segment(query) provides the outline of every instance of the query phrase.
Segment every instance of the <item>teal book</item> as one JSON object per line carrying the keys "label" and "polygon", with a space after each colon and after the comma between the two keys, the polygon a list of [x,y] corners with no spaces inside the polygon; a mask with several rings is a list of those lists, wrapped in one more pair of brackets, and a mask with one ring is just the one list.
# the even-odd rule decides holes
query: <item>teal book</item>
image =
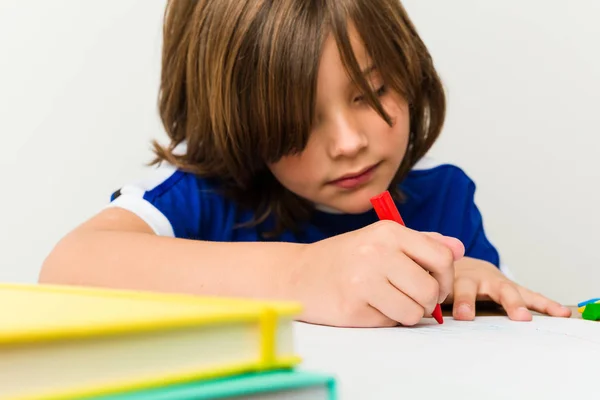
{"label": "teal book", "polygon": [[299,370],[288,369],[244,374],[210,380],[201,380],[178,384],[174,384],[153,388],[96,397],[85,399],[103,400],[242,400],[337,400],[337,390],[335,376]]}

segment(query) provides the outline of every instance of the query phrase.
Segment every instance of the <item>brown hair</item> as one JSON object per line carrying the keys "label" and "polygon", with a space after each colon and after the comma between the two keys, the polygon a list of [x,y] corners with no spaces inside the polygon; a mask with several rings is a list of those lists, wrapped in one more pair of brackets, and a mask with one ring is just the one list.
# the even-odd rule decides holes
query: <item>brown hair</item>
{"label": "brown hair", "polygon": [[[392,122],[362,74],[351,48],[347,23],[353,23],[367,50],[387,86],[402,95],[409,104],[411,136],[408,151],[390,187],[397,200],[402,198],[396,186],[414,165],[431,147],[441,131],[445,114],[445,98],[443,88],[428,51],[402,6],[398,0],[169,0],[166,9],[163,36],[162,70],[159,103],[160,116],[172,143],[165,148],[154,141],[155,163],[166,161],[182,169],[207,178],[216,178],[226,193],[238,203],[255,211],[255,224],[273,213],[276,219],[276,234],[283,229],[295,229],[299,222],[310,215],[311,205],[280,185],[266,166],[285,155],[301,152],[308,141],[315,105],[317,76],[322,45],[328,33],[333,34],[350,78],[363,92],[367,101],[388,123]],[[186,141],[186,154],[175,154],[175,146]]]}

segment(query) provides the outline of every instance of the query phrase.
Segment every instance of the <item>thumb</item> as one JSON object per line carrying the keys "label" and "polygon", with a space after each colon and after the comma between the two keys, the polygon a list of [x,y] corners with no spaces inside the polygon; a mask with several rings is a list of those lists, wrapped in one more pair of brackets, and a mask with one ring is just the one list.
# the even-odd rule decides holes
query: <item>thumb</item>
{"label": "thumb", "polygon": [[426,235],[434,239],[440,243],[450,248],[454,256],[455,261],[463,257],[465,252],[465,248],[462,242],[458,239],[453,237],[441,235],[440,233],[434,232],[422,232]]}

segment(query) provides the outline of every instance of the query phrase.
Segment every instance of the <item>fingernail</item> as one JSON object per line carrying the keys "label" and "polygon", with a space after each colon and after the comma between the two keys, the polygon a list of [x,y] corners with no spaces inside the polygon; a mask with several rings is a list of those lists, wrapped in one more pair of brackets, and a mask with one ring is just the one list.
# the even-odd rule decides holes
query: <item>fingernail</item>
{"label": "fingernail", "polygon": [[466,304],[462,304],[458,307],[457,312],[460,315],[470,315],[472,311],[471,307]]}
{"label": "fingernail", "polygon": [[527,308],[523,307],[519,307],[517,310],[522,313],[525,313],[530,314],[530,312]]}

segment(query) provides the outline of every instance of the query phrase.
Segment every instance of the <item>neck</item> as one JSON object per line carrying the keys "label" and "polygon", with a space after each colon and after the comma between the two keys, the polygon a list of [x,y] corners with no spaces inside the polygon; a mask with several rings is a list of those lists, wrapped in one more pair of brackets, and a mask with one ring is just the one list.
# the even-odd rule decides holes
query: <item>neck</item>
{"label": "neck", "polygon": [[342,214],[344,213],[336,209],[323,205],[319,204],[315,204],[315,208],[320,211],[332,214]]}

